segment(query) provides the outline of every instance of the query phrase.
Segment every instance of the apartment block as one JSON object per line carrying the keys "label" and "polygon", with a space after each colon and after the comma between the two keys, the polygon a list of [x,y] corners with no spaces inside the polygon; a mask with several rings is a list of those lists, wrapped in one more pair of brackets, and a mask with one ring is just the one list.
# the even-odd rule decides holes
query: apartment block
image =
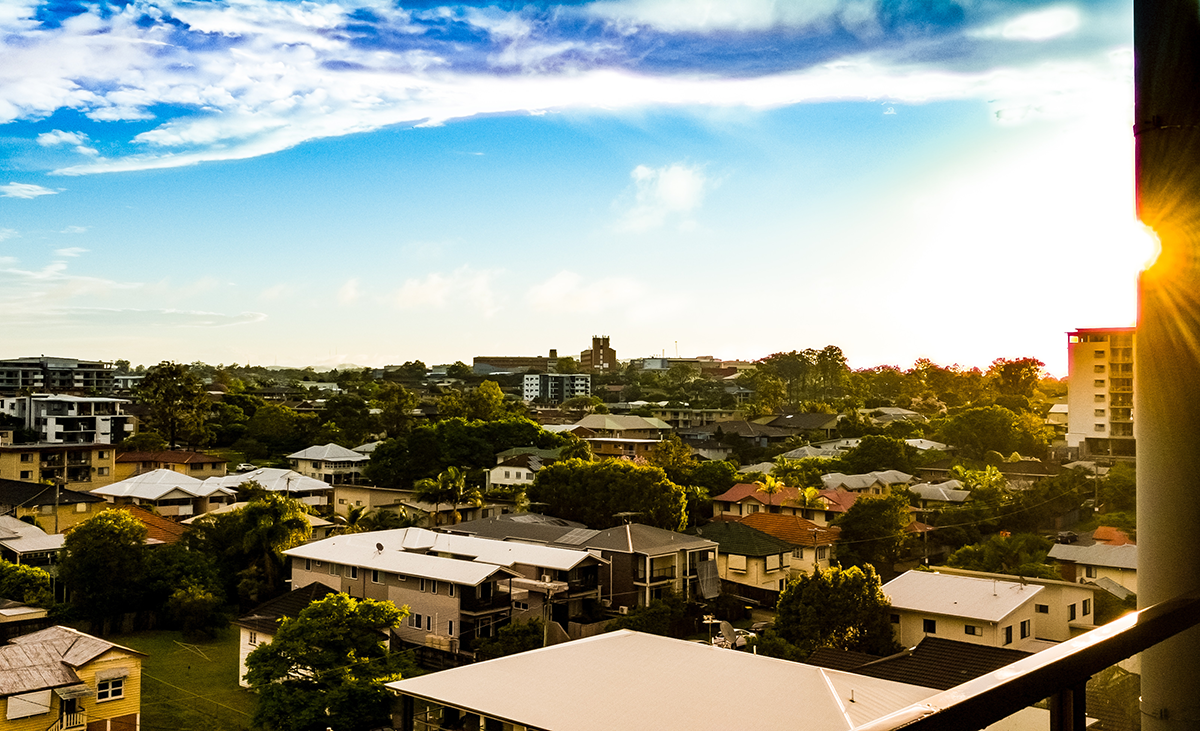
{"label": "apartment block", "polygon": [[114,364],[97,361],[82,361],[77,359],[42,356],[0,360],[0,394],[16,394],[22,390],[55,393],[108,393],[114,389]]}
{"label": "apartment block", "polygon": [[525,374],[523,381],[523,399],[528,402],[540,399],[545,403],[556,404],[577,396],[591,396],[591,376],[587,374],[575,374],[543,373],[541,374]]}
{"label": "apartment block", "polygon": [[40,394],[32,396],[19,396],[0,398],[0,414],[22,420],[24,428],[38,432],[39,441],[49,444],[116,444],[133,433],[133,416],[123,414],[123,405],[130,402],[123,399]]}
{"label": "apartment block", "polygon": [[1135,327],[1081,329],[1068,333],[1069,381],[1067,447],[1078,451],[1079,458],[1107,457],[1128,459],[1135,457],[1134,420],[1133,407],[1135,387],[1134,376],[1134,353]]}

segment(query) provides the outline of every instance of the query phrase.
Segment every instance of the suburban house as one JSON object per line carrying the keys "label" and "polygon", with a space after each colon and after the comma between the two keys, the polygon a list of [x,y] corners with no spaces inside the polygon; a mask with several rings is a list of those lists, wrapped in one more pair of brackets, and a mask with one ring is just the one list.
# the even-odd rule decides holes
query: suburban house
{"label": "suburban house", "polygon": [[1130,592],[1137,594],[1137,546],[1132,544],[1121,545],[1095,544],[1089,546],[1057,543],[1049,550],[1048,557],[1058,561],[1060,573],[1065,581],[1082,583],[1095,582],[1106,579],[1114,582]]}
{"label": "suburban house", "polygon": [[213,476],[224,476],[227,471],[227,464],[224,459],[199,452],[180,450],[151,451],[139,451],[119,452],[116,456],[114,474],[117,481],[159,469],[166,469],[201,479]]}
{"label": "suburban house", "polygon": [[369,456],[331,443],[321,446],[312,446],[287,456],[293,469],[302,475],[331,484],[355,483],[360,481],[362,470],[370,460]]}
{"label": "suburban house", "polygon": [[50,532],[62,532],[89,518],[106,505],[104,498],[88,493],[35,482],[0,479],[0,514],[9,515],[19,518],[32,518],[38,521],[38,525]]}
{"label": "suburban house", "polygon": [[599,579],[606,586],[601,596],[617,609],[645,605],[669,592],[712,599],[719,594],[719,579],[716,568],[717,546],[713,541],[640,524],[627,524],[603,530],[593,530],[576,523],[534,514],[508,514],[444,527],[443,531],[513,542],[539,543],[591,551],[610,563]]}
{"label": "suburban house", "polygon": [[1045,590],[1042,586],[1016,581],[1005,581],[922,571],[907,571],[883,586],[882,591],[891,600],[891,619],[896,640],[905,647],[913,647],[926,636],[944,637],[964,642],[1022,650],[1032,649],[1036,641],[1033,630],[1036,598]]}
{"label": "suburban house", "polygon": [[181,522],[164,517],[140,505],[126,504],[108,505],[106,509],[120,510],[128,513],[147,529],[145,543],[148,545],[158,545],[173,544],[179,542],[187,531],[187,527]]}
{"label": "suburban house", "polygon": [[854,475],[848,475],[841,473],[832,473],[821,476],[824,489],[833,490],[840,490],[875,495],[889,495],[895,486],[907,486],[914,476],[895,470],[886,470]]}
{"label": "suburban house", "polygon": [[954,479],[935,484],[929,483],[921,483],[908,486],[909,491],[917,496],[918,502],[917,506],[921,508],[938,507],[945,507],[964,504],[970,497],[970,491],[962,489],[962,483]]}
{"label": "suburban house", "polygon": [[[435,729],[552,729],[556,731],[610,731],[614,729],[778,729],[800,727],[817,731],[848,731],[934,695],[935,690],[665,637],[623,630],[385,684],[399,695],[391,727],[403,731],[431,731]],[[719,698],[712,687],[722,679],[753,690],[753,703]],[[553,692],[557,689],[604,689],[600,692]]]}
{"label": "suburban house", "polygon": [[237,491],[222,487],[213,481],[221,478],[211,478],[205,481],[165,469],[159,469],[93,490],[91,494],[100,495],[117,504],[153,505],[160,514],[166,516],[185,517],[207,512],[218,506],[233,501]]}
{"label": "suburban house", "polygon": [[[310,542],[328,537],[336,526],[333,522],[324,519],[312,513],[306,513],[305,517],[311,527]],[[250,503],[244,502],[236,502],[223,505],[206,513],[197,515],[180,521],[181,525],[188,526],[207,515],[223,514],[244,508]]]}
{"label": "suburban house", "polygon": [[284,551],[290,560],[293,585],[302,587],[317,582],[355,597],[389,601],[399,607],[408,606],[410,611],[406,624],[392,631],[396,638],[412,645],[433,647],[455,654],[468,650],[475,639],[493,636],[498,627],[507,622],[512,612],[512,580],[521,576],[519,572],[504,566],[471,559],[442,556],[432,551],[435,534],[419,529],[402,529],[336,536]]}
{"label": "suburban house", "polygon": [[595,432],[597,436],[630,439],[643,439],[660,440],[672,432],[670,425],[658,418],[629,415],[599,414],[590,414],[578,421],[575,426],[588,428]]}
{"label": "suburban house", "polygon": [[679,435],[685,442],[700,442],[731,437],[737,437],[754,445],[765,448],[782,443],[798,433],[795,429],[769,426],[746,420],[725,420],[703,426],[677,430]]}
{"label": "suburban house", "polygon": [[26,428],[38,432],[40,441],[51,444],[116,444],[134,432],[133,417],[123,414],[122,407],[129,400],[113,398],[39,394],[31,396],[0,397],[0,413],[20,419]]}
{"label": "suburban house", "polygon": [[56,626],[14,638],[0,648],[0,692],[5,708],[3,728],[18,731],[136,731],[140,726],[141,694],[141,664],[144,653],[62,626]]}
{"label": "suburban house", "polygon": [[317,507],[331,504],[333,489],[331,485],[321,480],[303,475],[292,470],[277,468],[260,468],[252,471],[219,477],[211,477],[205,480],[206,485],[223,488],[235,493],[242,483],[253,482],[267,491],[282,492],[310,506]]}
{"label": "suburban house", "polygon": [[591,446],[594,455],[599,458],[635,459],[648,457],[655,445],[659,444],[661,440],[646,438],[600,437],[592,437],[584,440]]}
{"label": "suburban house", "polygon": [[56,567],[64,539],[64,534],[48,534],[37,526],[29,524],[10,515],[0,515],[0,558],[13,563],[41,568],[54,575],[58,572]]}
{"label": "suburban house", "polygon": [[[1035,600],[1033,632],[1036,639],[1062,642],[1096,627],[1095,614],[1095,595],[1100,589],[1092,585],[1022,576],[1021,581],[1027,584],[1041,586],[1042,590]],[[936,572],[952,575],[1011,582],[1014,576],[940,566]]]}
{"label": "suburban house", "polygon": [[837,425],[840,418],[840,414],[808,413],[796,413],[762,417],[754,419],[754,423],[806,433],[815,433],[826,439],[832,438],[837,433]]}
{"label": "suburban house", "polygon": [[499,463],[488,472],[487,484],[489,488],[495,486],[528,486],[533,480],[536,473],[545,465],[554,462],[553,458],[544,458],[534,454],[527,453],[514,456]]}
{"label": "suburban house", "polygon": [[823,571],[829,569],[835,553],[834,547],[841,529],[834,527],[821,526],[797,515],[757,512],[741,518],[740,523],[752,527],[787,543],[791,546],[791,558],[790,567],[791,579],[814,570]]}
{"label": "suburban house", "polygon": [[739,483],[720,495],[712,497],[714,518],[739,519],[744,516],[762,512],[771,512],[786,515],[795,515],[822,525],[827,525],[840,511],[830,509],[828,500],[819,495],[820,505],[813,507],[801,507],[803,500],[800,489],[792,487],[783,487],[781,491],[773,495],[762,492],[758,483]]}
{"label": "suburban house", "polygon": [[674,429],[696,428],[735,418],[739,413],[734,409],[712,408],[706,409],[675,406],[660,406],[651,410],[654,417],[667,423]]}
{"label": "suburban house", "polygon": [[777,603],[779,595],[792,575],[790,565],[793,548],[789,543],[743,523],[728,521],[714,521],[687,532],[714,541],[718,546],[717,570],[724,593],[736,595],[772,607]]}
{"label": "suburban house", "polygon": [[286,617],[294,618],[310,604],[336,592],[336,590],[320,582],[314,582],[267,601],[254,608],[249,614],[235,620],[231,623],[239,628],[238,683],[243,687],[250,687],[245,677],[247,671],[246,659],[249,654],[260,645],[270,643],[278,629],[280,621]]}
{"label": "suburban house", "polygon": [[0,445],[0,478],[32,482],[56,482],[68,488],[86,491],[114,482],[114,447],[109,444],[39,444]]}

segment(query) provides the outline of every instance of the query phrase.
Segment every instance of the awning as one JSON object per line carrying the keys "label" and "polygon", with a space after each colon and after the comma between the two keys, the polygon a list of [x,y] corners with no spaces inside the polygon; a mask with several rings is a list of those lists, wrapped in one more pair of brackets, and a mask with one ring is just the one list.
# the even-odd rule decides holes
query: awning
{"label": "awning", "polygon": [[54,689],[55,694],[64,700],[75,699],[94,696],[95,692],[85,684],[82,683]]}
{"label": "awning", "polygon": [[122,667],[118,668],[100,669],[95,674],[95,680],[101,681],[127,677],[131,671],[128,667]]}

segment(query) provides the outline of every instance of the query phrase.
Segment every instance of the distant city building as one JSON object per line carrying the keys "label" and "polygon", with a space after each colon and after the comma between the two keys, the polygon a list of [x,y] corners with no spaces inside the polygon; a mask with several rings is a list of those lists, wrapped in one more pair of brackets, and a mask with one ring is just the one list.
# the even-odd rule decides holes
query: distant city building
{"label": "distant city building", "polygon": [[1068,333],[1068,353],[1069,375],[1068,388],[1067,447],[1078,451],[1078,458],[1097,457],[1133,458],[1135,454],[1133,403],[1134,395],[1134,349],[1135,327],[1081,329]]}
{"label": "distant city building", "polygon": [[22,420],[25,429],[36,431],[40,441],[49,444],[114,444],[123,440],[133,432],[133,417],[123,413],[122,406],[129,401],[114,398],[40,394],[31,396],[0,397],[0,413]]}
{"label": "distant city building", "polygon": [[107,444],[42,444],[8,444],[0,446],[0,479],[34,482],[45,482],[58,483],[67,488],[87,491],[114,481],[114,446]]}
{"label": "distant city building", "polygon": [[82,361],[77,359],[42,356],[0,360],[0,394],[16,394],[22,390],[50,393],[107,393],[113,390],[115,373],[113,364],[99,361]]}
{"label": "distant city building", "polygon": [[499,372],[508,372],[519,373],[529,371],[548,371],[557,365],[558,355],[556,349],[551,349],[547,356],[477,356],[473,358],[472,370],[475,375],[487,375]]}
{"label": "distant city building", "polygon": [[542,374],[525,374],[523,381],[523,400],[531,402],[540,398],[543,403],[557,404],[574,397],[591,395],[591,374],[582,374],[540,373]]}
{"label": "distant city building", "polygon": [[618,369],[616,351],[610,347],[610,336],[593,336],[591,348],[580,353],[580,369],[589,371],[612,372]]}

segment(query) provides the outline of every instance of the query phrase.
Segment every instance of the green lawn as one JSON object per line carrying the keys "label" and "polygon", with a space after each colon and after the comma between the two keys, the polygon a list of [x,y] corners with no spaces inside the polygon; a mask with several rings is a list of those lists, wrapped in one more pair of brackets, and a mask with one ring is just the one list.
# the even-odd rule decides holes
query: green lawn
{"label": "green lawn", "polygon": [[254,695],[237,684],[238,630],[230,626],[216,640],[191,642],[185,640],[180,632],[170,631],[144,632],[113,636],[107,639],[149,654],[142,664],[142,730],[147,731],[237,731],[249,728],[255,701]]}

